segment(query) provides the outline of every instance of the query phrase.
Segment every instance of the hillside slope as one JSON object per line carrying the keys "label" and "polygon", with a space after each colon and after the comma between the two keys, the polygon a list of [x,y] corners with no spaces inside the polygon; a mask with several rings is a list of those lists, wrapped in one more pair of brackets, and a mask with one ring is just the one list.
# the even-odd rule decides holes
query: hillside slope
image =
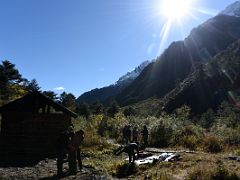
{"label": "hillside slope", "polygon": [[169,112],[173,111],[175,109],[180,107],[185,104],[191,107],[192,111],[197,112],[203,112],[210,108],[216,108],[222,101],[227,99],[232,101],[232,103],[236,103],[237,99],[234,100],[229,97],[230,92],[240,93],[240,41],[237,42],[229,46],[229,48],[216,56],[208,63],[200,68],[180,84],[163,99],[164,109]]}
{"label": "hillside slope", "polygon": [[224,50],[231,44],[240,38],[240,17],[235,17],[223,15],[218,15],[192,30],[189,36],[185,40],[172,43],[164,52],[157,61],[152,63],[144,69],[142,73],[127,87],[117,96],[117,101],[123,106],[138,102],[145,99],[155,96],[159,98],[163,98],[168,93],[176,87],[176,84],[182,81],[192,73],[200,63],[206,63],[210,59],[220,52]]}

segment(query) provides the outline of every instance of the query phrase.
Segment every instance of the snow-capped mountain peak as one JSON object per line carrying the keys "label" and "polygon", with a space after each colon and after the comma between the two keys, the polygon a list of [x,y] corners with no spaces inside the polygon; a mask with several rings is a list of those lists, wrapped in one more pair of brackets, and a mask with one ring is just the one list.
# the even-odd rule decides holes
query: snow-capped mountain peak
{"label": "snow-capped mountain peak", "polygon": [[129,72],[123,76],[119,78],[119,79],[116,83],[116,84],[120,84],[126,81],[130,81],[129,80],[131,81],[137,78],[140,74],[145,68],[146,67],[150,64],[150,61],[145,61],[142,63],[132,71],[130,72]]}
{"label": "snow-capped mountain peak", "polygon": [[236,2],[226,7],[227,8],[220,13],[220,14],[225,15],[231,16],[240,17],[240,1],[236,1]]}

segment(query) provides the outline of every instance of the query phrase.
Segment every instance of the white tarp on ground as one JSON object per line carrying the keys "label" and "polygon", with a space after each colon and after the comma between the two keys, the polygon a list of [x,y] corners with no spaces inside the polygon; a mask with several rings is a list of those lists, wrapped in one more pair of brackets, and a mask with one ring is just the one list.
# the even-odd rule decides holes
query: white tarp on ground
{"label": "white tarp on ground", "polygon": [[159,155],[152,155],[152,156],[141,159],[136,160],[135,163],[138,165],[150,164],[156,162],[161,162],[159,161],[164,162],[162,161],[166,162],[173,161],[177,156],[178,158],[178,155],[173,153],[163,153]]}

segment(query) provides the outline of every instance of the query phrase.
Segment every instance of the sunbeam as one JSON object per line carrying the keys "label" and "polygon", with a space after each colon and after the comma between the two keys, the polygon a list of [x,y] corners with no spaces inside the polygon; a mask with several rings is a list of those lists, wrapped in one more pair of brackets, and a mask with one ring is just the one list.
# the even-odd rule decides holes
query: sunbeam
{"label": "sunbeam", "polygon": [[167,41],[168,35],[172,25],[172,21],[170,18],[164,25],[160,33],[160,37],[161,39],[159,47],[158,54],[160,54],[160,52],[162,49],[166,41]]}
{"label": "sunbeam", "polygon": [[202,8],[198,8],[197,10],[196,8],[196,11],[202,14],[209,15],[209,16],[213,16],[217,14],[219,12],[217,10],[211,9]]}
{"label": "sunbeam", "polygon": [[198,22],[202,21],[201,20],[198,16],[200,14],[210,16],[216,15],[217,14],[217,10],[209,9],[201,7],[198,7],[197,2],[199,0],[160,0],[156,5],[155,10],[155,14],[160,17],[163,22],[164,22],[162,27],[160,31],[160,40],[157,53],[160,54],[165,46],[169,39],[170,33],[172,29],[177,27],[178,28],[177,32],[184,32],[185,28],[185,26],[189,20],[194,20]]}

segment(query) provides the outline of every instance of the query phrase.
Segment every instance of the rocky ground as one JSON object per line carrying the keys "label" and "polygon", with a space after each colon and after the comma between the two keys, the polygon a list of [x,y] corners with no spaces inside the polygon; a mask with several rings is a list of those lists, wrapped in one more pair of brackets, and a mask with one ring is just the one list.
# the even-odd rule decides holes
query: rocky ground
{"label": "rocky ground", "polygon": [[68,172],[68,166],[66,162],[64,165],[64,170],[65,174],[61,177],[56,177],[57,171],[56,164],[56,160],[52,159],[47,159],[43,161],[40,161],[37,165],[30,167],[0,167],[0,179],[14,180],[17,179],[42,179],[40,180],[49,179],[64,179],[62,180],[80,179],[85,180],[110,179],[108,176],[99,171],[95,171],[95,170],[89,167],[84,167],[83,171],[78,171],[76,175],[68,175],[67,170]]}
{"label": "rocky ground", "polygon": [[[56,176],[57,172],[56,163],[56,159],[46,159],[40,162],[35,165],[26,167],[0,167],[0,180],[5,179],[15,180],[16,179],[42,179],[40,180],[49,179],[57,179],[70,180],[74,179],[89,180],[98,180],[113,179],[117,177],[116,168],[118,165],[125,161],[126,162],[127,155],[125,153],[121,156],[113,156],[112,153],[108,153],[108,151],[100,151],[98,152],[90,153],[84,155],[83,161],[84,167],[82,171],[78,171],[76,175],[68,175],[68,165],[66,162],[64,165],[64,170],[65,174],[61,177]],[[135,179],[139,180],[152,179],[186,179],[193,172],[201,173],[217,167],[224,167],[227,171],[236,173],[239,178],[240,176],[240,161],[234,160],[228,158],[232,153],[226,153],[213,154],[201,152],[195,152],[184,150],[168,150],[152,148],[148,148],[147,151],[156,154],[167,152],[179,153],[181,157],[179,161],[173,162],[159,162],[151,165],[139,166],[137,173],[132,174],[124,178],[131,179]],[[86,152],[88,150],[83,150]]]}

